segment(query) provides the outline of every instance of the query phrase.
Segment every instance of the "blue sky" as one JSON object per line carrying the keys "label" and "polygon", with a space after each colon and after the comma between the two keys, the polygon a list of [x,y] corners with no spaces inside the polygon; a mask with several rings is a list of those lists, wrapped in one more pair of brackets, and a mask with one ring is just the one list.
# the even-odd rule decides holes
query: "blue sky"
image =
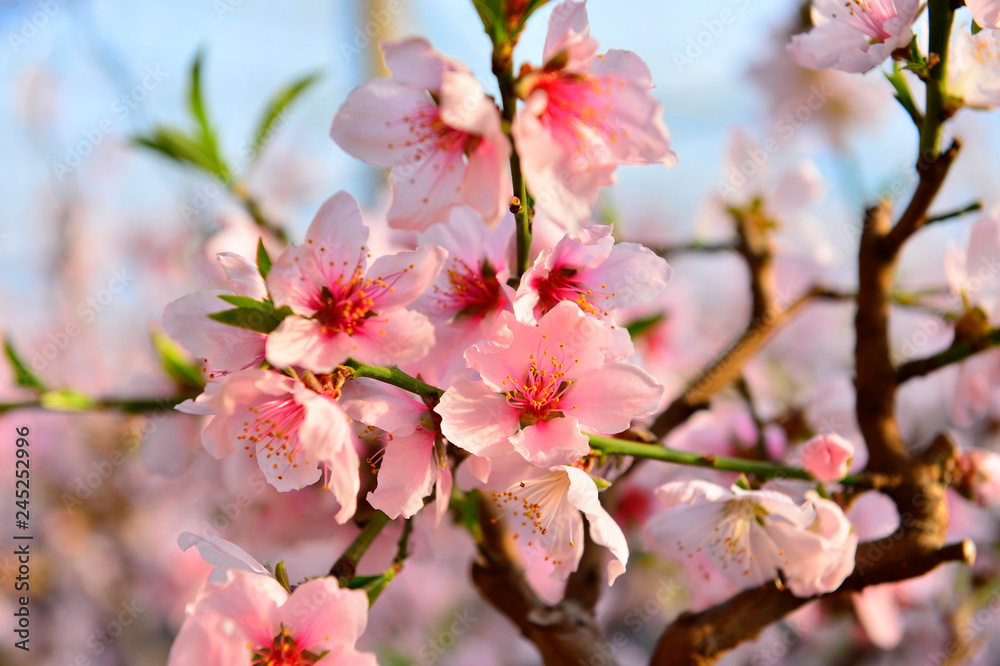
{"label": "blue sky", "polygon": [[[374,15],[366,2],[347,0],[186,0],[126,3],[104,0],[46,0],[0,4],[0,96],[0,174],[4,195],[0,199],[0,232],[9,234],[0,247],[2,282],[30,289],[37,285],[25,276],[45,270],[44,258],[52,252],[52,202],[69,187],[109,215],[96,215],[91,224],[115,227],[125,212],[137,213],[128,224],[180,224],[169,212],[192,190],[193,177],[151,156],[109,150],[126,136],[160,122],[184,123],[184,77],[193,54],[202,44],[209,50],[204,81],[211,113],[230,153],[246,139],[267,96],[282,83],[305,72],[322,69],[324,81],[304,99],[275,143],[307,156],[309,172],[321,187],[287,222],[300,233],[323,197],[339,189],[349,189],[363,201],[373,201],[374,171],[341,151],[328,137],[329,121],[349,90],[369,77],[368,54],[355,51],[354,41]],[[796,3],[785,0],[705,0],[699,3],[592,0],[589,4],[592,31],[602,47],[636,50],[649,64],[681,164],[674,168],[622,168],[619,186],[610,194],[615,201],[654,208],[681,225],[688,224],[701,199],[713,189],[728,128],[737,122],[764,133],[773,121],[746,75],[746,67],[774,46],[773,30],[791,16]],[[892,108],[889,120],[851,146],[848,155],[857,172],[844,175],[840,158],[806,132],[791,150],[815,158],[836,189],[873,192],[911,158],[913,131],[900,111]],[[469,0],[418,0],[409,2],[380,29],[379,38],[424,34],[441,50],[465,61],[491,90],[488,43]],[[538,60],[543,45],[549,8],[535,15],[518,49],[518,60]],[[50,119],[33,104],[27,118],[23,110],[28,81],[47,80],[52,94]],[[99,137],[93,153],[61,180],[57,163],[64,163],[78,146]],[[996,144],[995,117],[975,120],[987,131],[983,146]],[[679,68],[678,54],[697,55]],[[689,51],[699,34],[704,47]]]}

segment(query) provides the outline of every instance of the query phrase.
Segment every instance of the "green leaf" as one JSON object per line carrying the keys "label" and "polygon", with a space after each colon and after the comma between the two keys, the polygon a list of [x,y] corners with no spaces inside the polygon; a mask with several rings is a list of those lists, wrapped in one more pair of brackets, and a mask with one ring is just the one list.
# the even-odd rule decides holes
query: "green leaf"
{"label": "green leaf", "polygon": [[205,55],[204,48],[200,48],[196,54],[191,66],[188,84],[188,100],[190,110],[199,127],[205,135],[211,134],[209,123],[203,97],[201,81],[201,73]]}
{"label": "green leaf", "polygon": [[601,477],[595,476],[592,474],[590,475],[596,486],[599,491],[609,488],[612,484],[607,480]]}
{"label": "green leaf", "polygon": [[277,581],[287,592],[291,593],[291,590],[285,565],[283,561],[279,561],[275,567],[274,574]]}
{"label": "green leaf", "polygon": [[253,308],[240,307],[207,315],[212,319],[218,322],[266,334],[277,328],[283,318],[291,312],[268,310]]}
{"label": "green leaf", "polygon": [[472,0],[473,4],[479,15],[484,27],[486,34],[489,35],[494,45],[504,42],[507,38],[504,17],[505,19],[505,12],[503,6],[503,0]]}
{"label": "green leaf", "polygon": [[154,331],[151,335],[151,339],[158,356],[162,369],[183,389],[202,389],[205,383],[199,366],[192,361],[182,348],[162,332]]}
{"label": "green leaf", "polygon": [[263,243],[262,237],[260,238],[258,243],[256,256],[257,266],[262,278],[266,279],[272,266],[272,261]]}
{"label": "green leaf", "polygon": [[275,309],[271,303],[256,300],[250,297],[233,295],[226,295],[224,294],[219,296],[220,299],[239,308],[243,308],[259,310],[270,313],[274,313]]}
{"label": "green leaf", "polygon": [[464,527],[475,537],[480,534],[479,515],[479,491],[474,489],[466,493],[453,486],[450,502],[450,509],[455,522]]}
{"label": "green leaf", "polygon": [[983,27],[978,24],[974,19],[971,24],[971,35],[975,35],[982,31]]}
{"label": "green leaf", "polygon": [[633,321],[625,326],[633,339],[648,332],[658,324],[666,319],[666,313],[657,313],[653,315]]}
{"label": "green leaf", "polygon": [[158,126],[153,129],[148,136],[134,136],[131,140],[133,144],[151,149],[177,162],[195,167],[221,179],[225,182],[229,182],[230,176],[227,167],[219,162],[214,156],[206,152],[204,147],[178,129],[166,126]]}
{"label": "green leaf", "polygon": [[321,73],[317,71],[304,76],[289,83],[276,91],[266,105],[259,121],[251,146],[250,162],[255,161],[259,155],[263,146],[267,141],[275,123],[297,98],[321,78]]}
{"label": "green leaf", "polygon": [[528,0],[521,16],[518,24],[515,29],[515,37],[519,37],[525,26],[527,21],[534,12],[546,4],[550,0]]}
{"label": "green leaf", "polygon": [[347,586],[350,589],[361,589],[372,584],[384,576],[380,573],[379,575],[359,576],[353,577]]}
{"label": "green leaf", "polygon": [[365,588],[366,590],[370,606],[373,604],[387,586],[395,577],[396,573],[396,569],[389,569],[381,575],[373,582]]}
{"label": "green leaf", "polygon": [[14,378],[16,385],[38,391],[44,391],[46,388],[44,382],[36,375],[31,371],[16,351],[10,338],[5,336],[4,339],[4,351],[6,356],[14,371],[15,376]]}
{"label": "green leaf", "polygon": [[96,404],[94,400],[88,396],[80,392],[70,388],[64,388],[45,392],[40,397],[40,402],[43,407],[50,410],[75,412],[76,411],[85,411],[94,408]]}
{"label": "green leaf", "polygon": [[202,70],[205,54],[204,49],[200,48],[192,62],[188,84],[188,98],[189,108],[198,128],[197,142],[213,164],[213,173],[227,183],[229,179],[229,172],[221,155],[216,134],[209,120],[204,98],[202,82]]}

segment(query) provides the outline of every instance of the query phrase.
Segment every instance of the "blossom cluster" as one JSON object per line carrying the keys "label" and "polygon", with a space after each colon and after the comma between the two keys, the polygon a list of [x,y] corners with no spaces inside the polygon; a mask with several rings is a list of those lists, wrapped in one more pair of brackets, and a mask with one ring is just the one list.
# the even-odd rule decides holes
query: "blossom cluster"
{"label": "blossom cluster", "polygon": [[[272,261],[262,245],[255,262],[227,251],[217,256],[231,289],[193,293],[170,303],[163,318],[166,331],[200,360],[207,382],[204,393],[177,408],[207,418],[201,441],[210,455],[251,458],[276,491],[296,491],[319,482],[337,501],[336,521],[342,525],[374,508],[393,520],[412,518],[427,506],[434,527],[445,521],[455,497],[478,491],[486,511],[508,528],[528,568],[561,582],[579,567],[586,537],[608,550],[608,584],[627,570],[630,546],[620,525],[602,504],[600,492],[620,475],[619,462],[592,448],[592,436],[637,439],[671,396],[637,351],[627,324],[666,290],[674,271],[662,257],[642,245],[616,241],[614,227],[592,222],[600,189],[613,183],[618,165],[676,163],[647,65],[629,50],[598,54],[583,3],[567,0],[554,10],[540,65],[523,67],[513,86],[522,108],[509,118],[468,68],[417,37],[381,45],[390,75],[356,87],[333,117],[331,137],[345,151],[388,172],[393,196],[385,223],[406,239],[394,246],[370,228],[355,197],[341,190],[323,203],[300,243],[288,246]],[[859,537],[848,516],[822,485],[840,483],[853,469],[854,444],[832,433],[807,440],[800,450],[807,481],[749,485],[744,478],[722,485],[697,478],[669,481],[654,490],[662,505],[644,527],[649,547],[693,566],[708,579],[717,572],[740,588],[774,583],[803,598],[835,591],[853,571]],[[310,580],[292,590],[244,555],[224,558],[224,571],[203,588],[175,645],[172,664],[193,663],[203,656],[213,663],[373,663],[353,646],[365,627],[365,594],[341,588],[333,577]],[[815,0],[813,29],[790,44],[790,55],[803,66],[866,72],[912,42],[917,1],[848,2]],[[957,50],[953,89],[971,106],[992,106],[1000,100],[981,70],[996,67],[996,42],[972,35]],[[535,244],[533,262],[520,272],[515,239],[528,208],[560,225],[561,239]],[[976,476],[991,467],[974,455],[963,460],[972,495],[984,503],[997,491]],[[996,10],[980,8],[978,25],[995,28]],[[193,537],[209,553],[236,547]],[[741,203],[743,214],[763,213],[756,199]],[[376,487],[358,500],[369,479],[367,460]]]}

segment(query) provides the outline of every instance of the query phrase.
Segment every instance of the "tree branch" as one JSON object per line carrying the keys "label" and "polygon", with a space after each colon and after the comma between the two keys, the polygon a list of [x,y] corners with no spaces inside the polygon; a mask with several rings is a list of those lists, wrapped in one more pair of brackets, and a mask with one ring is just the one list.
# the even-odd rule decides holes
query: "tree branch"
{"label": "tree branch", "polygon": [[[544,663],[550,666],[561,666],[567,664],[588,664],[593,655],[603,653],[603,639],[590,608],[570,598],[551,607],[538,597],[528,584],[513,542],[502,521],[498,520],[491,504],[481,496],[480,503],[480,522],[483,538],[479,545],[479,555],[473,565],[472,574],[473,582],[484,598],[511,620],[528,640],[532,641],[540,651]],[[611,666],[615,663],[609,658],[603,662]]]}
{"label": "tree branch", "polygon": [[764,213],[761,203],[756,201],[745,209],[730,207],[729,212],[735,222],[738,240],[736,248],[746,262],[750,276],[750,284],[752,307],[751,320],[763,320],[772,308],[774,303],[774,280],[773,259],[768,234],[769,222]]}
{"label": "tree branch", "polygon": [[1000,345],[1000,329],[994,329],[985,335],[974,340],[951,345],[948,349],[927,358],[913,360],[903,364],[896,369],[896,380],[897,384],[919,376],[923,376],[932,373],[949,365],[963,361],[976,354]]}
{"label": "tree branch", "polygon": [[349,584],[356,572],[358,562],[385,526],[391,521],[385,513],[376,510],[366,521],[361,531],[330,570],[329,575],[337,577],[340,586],[345,587]]}
{"label": "tree branch", "polygon": [[783,310],[771,308],[759,319],[753,320],[738,340],[720,357],[700,374],[679,397],[674,400],[655,420],[650,431],[658,438],[662,438],[704,406],[712,395],[738,378],[744,365],[757,353],[777,330],[791,320],[794,315],[814,297],[827,295],[825,289],[811,289]]}
{"label": "tree branch", "polygon": [[880,243],[882,251],[886,257],[893,258],[898,254],[906,240],[928,222],[927,212],[943,183],[951,167],[961,148],[961,142],[955,139],[947,150],[939,155],[924,153],[915,165],[919,175],[918,185],[907,207],[897,223]]}
{"label": "tree branch", "polygon": [[678,254],[701,253],[733,252],[737,251],[737,245],[731,242],[717,243],[702,243],[695,241],[690,243],[684,244],[667,245],[663,246],[649,248],[658,255],[665,257]]}
{"label": "tree branch", "polygon": [[[743,591],[725,602],[698,613],[685,613],[678,617],[661,637],[651,662],[651,666],[707,665],[714,663],[717,658],[742,642],[756,637],[769,625],[818,597],[806,598],[796,597],[787,589],[779,590],[773,583],[765,586]],[[958,561],[971,565],[975,558],[975,546],[970,540],[948,545],[925,554],[899,560],[888,558],[884,542],[891,537],[859,545],[856,572],[846,579],[837,591],[824,596],[840,595],[861,590],[870,585],[902,581],[922,575],[945,563]],[[874,567],[865,571],[862,565],[867,562],[879,562]]]}
{"label": "tree branch", "polygon": [[881,472],[890,472],[908,459],[908,454],[894,417],[894,399],[896,388],[895,371],[892,366],[888,336],[890,297],[896,267],[895,254],[884,253],[882,242],[889,232],[891,223],[891,209],[888,201],[883,201],[866,211],[859,249],[859,285],[855,323],[856,334],[855,355],[856,413],[859,426],[869,451],[869,469]]}

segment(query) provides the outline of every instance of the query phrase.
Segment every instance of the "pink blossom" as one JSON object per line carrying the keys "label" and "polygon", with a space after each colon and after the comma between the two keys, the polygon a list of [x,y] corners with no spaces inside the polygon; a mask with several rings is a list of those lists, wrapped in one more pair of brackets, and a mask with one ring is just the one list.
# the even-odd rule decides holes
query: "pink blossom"
{"label": "pink blossom", "polygon": [[424,498],[435,492],[434,524],[439,525],[447,510],[450,500],[452,479],[447,459],[443,457],[444,445],[437,449],[433,414],[427,405],[410,393],[371,379],[359,378],[347,382],[343,388],[340,403],[345,411],[352,419],[385,431],[389,437],[378,467],[378,487],[367,495],[369,504],[394,519],[401,515],[409,519],[422,508]]}
{"label": "pink blossom", "polygon": [[695,480],[665,484],[657,490],[658,497],[668,509],[650,520],[646,528],[650,541],[669,554],[690,557],[697,553],[704,553],[715,567],[738,583],[747,586],[757,586],[773,581],[780,585],[781,578],[794,595],[806,597],[835,590],[852,571],[858,539],[842,510],[834,503],[807,492],[805,504],[796,504],[788,495],[770,490],[744,490],[735,486],[729,490],[708,481]]}
{"label": "pink blossom", "polygon": [[429,289],[414,305],[415,309],[425,313],[436,323],[464,325],[469,322],[493,321],[501,310],[508,309],[513,295],[506,282],[510,275],[507,257],[514,229],[512,216],[506,216],[494,230],[484,226],[480,217],[470,209],[463,207],[454,209],[448,222],[432,225],[420,238],[420,245],[438,245],[449,253],[444,267]]}
{"label": "pink blossom", "polygon": [[608,320],[616,310],[636,306],[658,297],[672,276],[672,270],[665,260],[641,245],[630,243],[615,243],[610,225],[593,225],[566,236],[552,249],[543,250],[522,278],[513,309],[521,321],[533,321],[564,300],[576,303],[583,311],[602,320]]}
{"label": "pink blossom", "polygon": [[232,291],[203,291],[189,294],[169,303],[165,308],[163,320],[164,328],[170,336],[203,362],[209,379],[218,379],[231,372],[259,365],[264,359],[266,335],[212,320],[207,315],[231,309],[233,306],[218,297],[225,295],[236,295],[261,300],[268,298],[265,284],[256,267],[243,257],[234,253],[224,252],[216,255],[232,287]]}
{"label": "pink blossom", "polygon": [[856,73],[865,72],[885,61],[896,49],[908,47],[913,37],[911,26],[917,16],[920,4],[918,0],[813,0],[811,16],[814,27],[807,33],[794,36],[788,47],[789,54],[799,65],[813,69],[833,68]]}
{"label": "pink blossom", "polygon": [[[866,587],[859,593],[852,593],[850,596],[858,623],[865,631],[872,643],[884,650],[890,650],[898,646],[905,632],[899,600],[902,583]],[[900,517],[895,503],[887,496],[878,492],[870,491],[861,494],[851,505],[848,515],[859,541],[875,541],[889,537],[900,526]]]}
{"label": "pink blossom", "polygon": [[980,27],[990,29],[1000,28],[1000,0],[966,0],[965,4],[972,13],[975,21]]}
{"label": "pink blossom", "polygon": [[445,260],[446,252],[440,247],[432,246],[380,257],[369,266],[368,229],[364,224],[356,201],[347,192],[339,192],[325,202],[307,231],[305,244],[288,248],[274,263],[266,281],[277,307],[289,306],[293,312],[268,336],[266,348],[267,360],[276,367],[301,366],[315,372],[328,372],[349,357],[376,365],[391,365],[413,361],[425,355],[434,343],[434,329],[427,316],[403,307],[420,296],[435,279]]}
{"label": "pink blossom", "polygon": [[474,343],[486,337],[502,311],[511,310],[515,291],[505,283],[510,276],[507,257],[514,229],[512,215],[505,216],[495,229],[489,229],[472,209],[465,206],[453,208],[449,222],[432,225],[420,238],[419,245],[437,245],[446,249],[449,255],[442,270],[432,285],[413,305],[414,309],[425,314],[435,325],[436,344],[420,365],[439,387],[450,385],[458,375],[467,370],[465,362],[460,353]]}
{"label": "pink blossom", "polygon": [[669,132],[662,120],[662,107],[648,91],[653,87],[649,69],[639,57],[630,51],[616,50],[595,57],[597,44],[590,36],[585,3],[566,0],[552,11],[543,57],[544,67],[521,77],[519,94],[525,101],[512,126],[512,133],[528,185],[540,207],[557,222],[569,229],[574,229],[588,219],[601,187],[615,182],[615,171],[618,164],[676,164],[676,155],[670,148]]}
{"label": "pink blossom", "polygon": [[178,545],[182,551],[186,551],[193,546],[197,549],[200,555],[207,563],[217,567],[209,580],[218,580],[222,582],[225,578],[225,570],[232,570],[245,571],[260,575],[271,576],[270,572],[247,552],[238,546],[226,540],[210,534],[196,534],[189,532],[182,532],[177,539]]}
{"label": "pink blossom", "polygon": [[513,449],[533,463],[544,466],[572,463],[589,452],[589,441],[580,429],[609,435],[626,430],[633,419],[649,416],[657,409],[663,389],[650,374],[631,364],[604,358],[611,347],[611,331],[596,324],[571,302],[557,304],[534,325],[517,321],[511,313],[502,313],[490,337],[470,347],[464,354],[469,366],[480,374],[481,381],[459,381],[446,391],[435,410],[442,416],[441,432],[454,444],[480,456],[503,455]]}
{"label": "pink blossom", "polygon": [[389,226],[401,229],[424,229],[436,222],[447,220],[451,207],[466,204],[477,210],[491,227],[504,215],[512,189],[507,168],[510,145],[501,129],[500,116],[495,104],[464,65],[437,53],[425,39],[415,38],[381,45],[392,78],[379,78],[352,91],[333,119],[331,135],[345,151],[369,163],[392,170],[393,203],[388,215]]}
{"label": "pink blossom", "polygon": [[560,465],[547,468],[534,465],[515,454],[493,459],[492,471],[485,487],[491,491],[487,495],[496,504],[499,515],[505,519],[526,559],[542,553],[543,563],[552,567],[551,577],[562,581],[577,569],[583,550],[583,520],[581,514],[587,517],[593,542],[607,547],[613,556],[608,565],[609,586],[624,571],[628,560],[628,546],[622,530],[600,503],[596,484],[591,476],[577,467]]}
{"label": "pink blossom", "polygon": [[367,624],[368,599],[364,591],[340,589],[334,578],[315,579],[298,586],[291,595],[273,578],[242,571],[228,571],[222,583],[208,582],[192,605],[171,650],[168,666],[188,666],[192,664],[224,664],[228,666],[252,666],[263,664],[342,666],[376,666],[374,655],[358,652],[354,646]]}
{"label": "pink blossom", "polygon": [[[949,248],[945,258],[945,274],[952,293],[961,299],[965,311],[957,324],[957,334],[960,339],[968,340],[986,333],[990,324],[995,324],[1000,313],[1000,286],[998,258],[1000,254],[1000,208],[994,207],[973,225],[967,247],[964,251],[953,246]],[[967,426],[975,419],[997,410],[997,395],[992,389],[1000,378],[1000,354],[995,350],[986,350],[959,363],[956,385],[951,398],[952,418],[957,425]]]}
{"label": "pink blossom", "polygon": [[815,437],[804,445],[801,453],[803,467],[814,477],[820,481],[825,482],[839,481],[848,473],[854,454],[854,447],[852,443],[836,434],[828,434]]}
{"label": "pink blossom", "polygon": [[1000,46],[998,40],[1000,33],[992,30],[984,30],[974,35],[966,28],[958,27],[953,31],[952,44],[948,66],[948,88],[949,94],[959,98],[968,106],[980,108],[992,108],[1000,106]]}
{"label": "pink blossom", "polygon": [[360,482],[358,470],[360,462],[351,440],[349,420],[337,402],[328,396],[314,392],[301,382],[270,370],[252,369],[231,375],[219,388],[199,402],[182,410],[214,414],[202,433],[203,446],[216,458],[222,458],[240,449],[248,456],[255,459],[270,484],[281,492],[303,488],[319,480],[322,472],[325,476],[325,488],[331,488],[341,507],[335,518],[342,524],[354,515]]}
{"label": "pink blossom", "polygon": [[972,449],[963,453],[960,458],[959,468],[963,475],[961,489],[967,496],[981,506],[988,506],[1000,503],[1000,454],[986,449]]}

